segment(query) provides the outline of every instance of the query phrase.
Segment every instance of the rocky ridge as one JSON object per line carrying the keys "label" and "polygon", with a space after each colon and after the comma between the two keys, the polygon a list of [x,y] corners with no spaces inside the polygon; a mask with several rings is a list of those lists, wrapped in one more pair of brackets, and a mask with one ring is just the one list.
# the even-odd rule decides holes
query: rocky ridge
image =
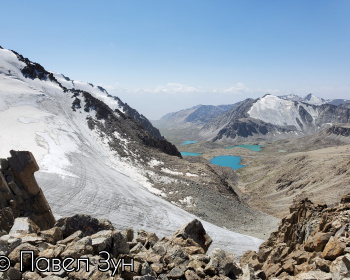
{"label": "rocky ridge", "polygon": [[314,279],[332,280],[350,279],[350,273],[350,193],[342,197],[339,204],[332,207],[327,207],[327,205],[315,205],[310,200],[305,199],[293,205],[290,209],[290,214],[283,218],[277,231],[272,233],[269,239],[260,246],[258,252],[248,251],[244,254],[240,260],[241,265],[247,264],[254,270],[258,270],[262,269],[265,272],[267,279],[291,280]]}

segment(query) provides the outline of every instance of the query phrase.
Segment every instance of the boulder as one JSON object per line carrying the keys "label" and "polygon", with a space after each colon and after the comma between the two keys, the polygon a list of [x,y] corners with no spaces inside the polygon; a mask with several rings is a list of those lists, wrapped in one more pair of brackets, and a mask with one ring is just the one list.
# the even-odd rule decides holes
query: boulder
{"label": "boulder", "polygon": [[113,225],[108,220],[104,219],[97,219],[92,217],[88,215],[83,215],[79,214],[71,217],[67,217],[59,219],[56,223],[55,226],[61,229],[64,239],[77,231],[81,231],[84,237],[92,235],[100,231],[105,230],[114,230]]}
{"label": "boulder", "polygon": [[184,275],[184,271],[178,267],[174,267],[167,275],[168,278],[173,279],[179,279],[183,277]]}
{"label": "boulder", "polygon": [[333,260],[343,254],[344,250],[346,247],[346,245],[337,238],[335,237],[331,237],[324,249],[322,253],[322,257],[329,260]]}
{"label": "boulder", "polygon": [[346,278],[350,278],[350,254],[346,254],[346,255],[339,257],[335,260],[333,262],[330,266],[330,271],[332,275],[334,280],[341,280]]}
{"label": "boulder", "polygon": [[110,251],[111,247],[112,249],[113,238],[113,234],[112,236],[113,231],[109,230],[104,230],[92,235],[91,235],[93,250],[94,248],[94,254],[97,255],[102,251]]}
{"label": "boulder", "polygon": [[117,257],[120,254],[127,254],[130,252],[128,243],[127,242],[121,232],[117,230],[114,230],[112,233],[112,255],[113,257]]}
{"label": "boulder", "polygon": [[329,240],[332,235],[332,233],[317,232],[313,235],[309,236],[309,237],[304,247],[306,251],[310,251],[322,252]]}
{"label": "boulder", "polygon": [[193,220],[176,231],[173,235],[174,238],[179,237],[183,237],[181,238],[186,239],[190,238],[200,245],[206,252],[212,242],[212,240],[206,232],[202,224],[199,220],[195,219]]}
{"label": "boulder", "polygon": [[219,274],[222,274],[231,278],[237,278],[241,273],[242,275],[242,270],[239,265],[235,262],[235,258],[234,255],[221,249],[214,249],[211,254],[210,260],[207,266],[210,266],[214,267]]}

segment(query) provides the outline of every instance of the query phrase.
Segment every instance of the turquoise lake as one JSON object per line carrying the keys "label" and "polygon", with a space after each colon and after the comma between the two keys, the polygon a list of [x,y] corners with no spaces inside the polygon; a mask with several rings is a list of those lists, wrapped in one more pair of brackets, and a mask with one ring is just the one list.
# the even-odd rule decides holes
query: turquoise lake
{"label": "turquoise lake", "polygon": [[239,147],[249,149],[253,151],[257,151],[255,152],[261,151],[261,147],[264,145],[236,145],[238,146],[233,146],[225,148],[226,149],[230,149]]}
{"label": "turquoise lake", "polygon": [[185,141],[180,145],[185,145],[197,143],[198,142],[194,141],[190,140],[191,141]]}
{"label": "turquoise lake", "polygon": [[180,152],[182,156],[198,156],[202,154],[203,153],[199,153],[187,152]]}
{"label": "turquoise lake", "polygon": [[240,168],[245,167],[245,165],[242,165],[240,164],[242,157],[233,156],[227,155],[222,155],[224,156],[219,156],[215,157],[210,160],[210,163],[217,165],[226,167],[230,167],[236,170]]}

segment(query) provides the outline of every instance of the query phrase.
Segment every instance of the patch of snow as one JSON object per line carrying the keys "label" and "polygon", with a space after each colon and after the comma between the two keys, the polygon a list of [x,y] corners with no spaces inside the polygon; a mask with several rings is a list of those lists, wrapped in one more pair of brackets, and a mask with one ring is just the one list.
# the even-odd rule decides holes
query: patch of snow
{"label": "patch of snow", "polygon": [[185,198],[181,200],[180,198],[179,202],[182,204],[187,206],[185,207],[191,207],[195,206],[194,200],[192,196],[189,196],[185,197]]}
{"label": "patch of snow", "polygon": [[314,119],[318,117],[318,112],[317,107],[309,106],[305,104],[299,103],[295,103],[294,101],[286,100],[280,98],[272,95],[267,95],[255,102],[248,112],[249,116],[253,118],[259,119],[265,122],[280,126],[295,126],[297,129],[302,130],[298,123],[296,119],[302,120],[299,114],[299,107],[303,107]]}
{"label": "patch of snow", "polygon": [[166,168],[161,168],[162,171],[169,174],[174,175],[183,175],[183,173],[182,172],[174,171],[171,170]]}
{"label": "patch of snow", "polygon": [[197,174],[193,174],[188,172],[187,171],[186,176],[191,177],[198,177],[198,175]]}
{"label": "patch of snow", "polygon": [[153,167],[165,164],[161,161],[159,161],[155,159],[151,159],[148,163],[149,166],[153,168]]}

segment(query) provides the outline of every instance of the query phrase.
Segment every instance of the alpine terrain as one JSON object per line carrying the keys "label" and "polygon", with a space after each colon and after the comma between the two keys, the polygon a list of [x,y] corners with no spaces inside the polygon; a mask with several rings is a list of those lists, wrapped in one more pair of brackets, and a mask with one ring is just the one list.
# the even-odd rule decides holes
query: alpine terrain
{"label": "alpine terrain", "polygon": [[[180,153],[174,145],[165,140],[146,118],[101,87],[73,80],[61,74],[45,70],[40,64],[32,62],[16,52],[0,48],[0,144],[0,158],[8,158],[10,150],[26,150],[32,152],[40,169],[35,176],[56,218],[78,214],[85,214],[108,219],[122,229],[129,227],[142,228],[161,236],[169,234],[185,223],[197,217],[203,219],[203,224],[215,242],[212,248],[221,247],[234,253],[240,257],[246,249],[256,249],[263,240],[254,237],[266,239],[270,231],[277,227],[278,219],[250,208],[241,201],[235,187],[235,177],[228,169],[201,163],[191,163],[182,159]],[[229,230],[256,236],[252,237],[236,233]]]}

